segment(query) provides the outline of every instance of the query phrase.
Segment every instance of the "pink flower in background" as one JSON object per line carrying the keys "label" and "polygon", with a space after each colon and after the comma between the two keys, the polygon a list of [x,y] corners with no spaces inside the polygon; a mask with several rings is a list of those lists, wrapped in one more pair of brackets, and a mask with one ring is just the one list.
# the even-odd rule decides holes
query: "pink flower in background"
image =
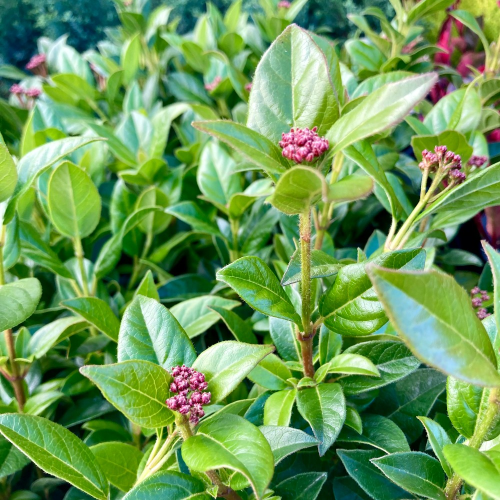
{"label": "pink flower in background", "polygon": [[43,92],[39,89],[35,88],[32,88],[27,90],[26,89],[25,93],[28,97],[35,98],[39,97],[42,93]]}
{"label": "pink flower in background", "polygon": [[216,76],[212,82],[204,85],[205,89],[210,92],[212,91],[219,85],[222,80],[223,79],[219,76]]}
{"label": "pink flower in background", "polygon": [[10,93],[16,95],[24,94],[25,92],[25,91],[21,85],[17,84],[13,84],[10,88]]}
{"label": "pink flower in background", "polygon": [[278,8],[282,8],[289,9],[291,7],[291,3],[290,2],[285,0],[281,0],[278,4]]}

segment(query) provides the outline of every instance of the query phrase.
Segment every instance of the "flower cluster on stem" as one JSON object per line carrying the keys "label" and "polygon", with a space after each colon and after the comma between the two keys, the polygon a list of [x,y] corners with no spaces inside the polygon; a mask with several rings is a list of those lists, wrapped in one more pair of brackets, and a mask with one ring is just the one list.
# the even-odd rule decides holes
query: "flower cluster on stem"
{"label": "flower cluster on stem", "polygon": [[204,374],[186,366],[182,365],[173,367],[171,372],[174,378],[170,386],[170,391],[176,395],[166,400],[167,406],[172,410],[184,415],[189,415],[189,420],[192,424],[196,425],[205,414],[202,406],[210,403],[211,397],[211,393],[206,390],[208,385],[205,379]]}
{"label": "flower cluster on stem", "polygon": [[47,73],[46,56],[45,54],[37,54],[32,57],[25,67],[33,73],[43,77],[47,77]]}
{"label": "flower cluster on stem", "polygon": [[490,300],[490,296],[489,296],[487,291],[479,289],[479,287],[477,286],[471,290],[471,302],[474,309],[476,309],[476,313],[479,319],[482,320],[489,316],[490,316],[486,308],[482,307],[483,302]]}
{"label": "flower cluster on stem", "polygon": [[214,90],[220,83],[222,80],[223,79],[219,76],[216,76],[213,81],[204,85],[205,89],[210,92]]}
{"label": "flower cluster on stem", "polygon": [[316,126],[311,130],[308,128],[301,129],[297,128],[293,128],[287,133],[282,133],[282,140],[278,143],[282,150],[282,155],[286,158],[294,161],[298,163],[306,162],[310,163],[314,161],[328,150],[329,146],[329,141],[325,138],[318,135]]}
{"label": "flower cluster on stem", "polygon": [[13,84],[10,88],[10,93],[16,96],[20,104],[24,108],[31,108],[33,105],[35,99],[39,97],[42,93],[41,89],[35,88],[26,89],[19,84]]}

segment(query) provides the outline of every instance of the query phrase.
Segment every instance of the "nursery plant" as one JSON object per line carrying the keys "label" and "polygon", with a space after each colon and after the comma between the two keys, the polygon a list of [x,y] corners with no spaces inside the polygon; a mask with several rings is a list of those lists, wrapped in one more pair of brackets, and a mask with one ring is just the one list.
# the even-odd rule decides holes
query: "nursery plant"
{"label": "nursery plant", "polygon": [[[461,225],[500,200],[500,163],[493,163],[485,137],[497,124],[498,46],[484,41],[488,69],[466,82],[431,61],[441,50],[426,41],[425,20],[453,4],[448,1],[394,2],[394,20],[373,8],[351,19],[367,37],[351,39],[343,46],[291,23],[306,2],[266,2],[262,14],[251,20],[237,0],[224,15],[210,3],[191,34],[179,35],[168,8],[117,2],[121,25],[93,50],[80,55],[64,39],[39,41],[40,50],[25,70],[1,69],[13,82],[9,101],[1,101],[3,137],[0,142],[0,378],[0,496],[15,499],[284,499],[500,499],[500,284],[500,255],[487,241],[478,256],[454,245]],[[433,104],[429,97],[441,77],[451,78],[457,88]],[[452,15],[478,34],[481,28],[469,13],[457,10]],[[384,37],[367,23],[368,16],[378,18]]]}

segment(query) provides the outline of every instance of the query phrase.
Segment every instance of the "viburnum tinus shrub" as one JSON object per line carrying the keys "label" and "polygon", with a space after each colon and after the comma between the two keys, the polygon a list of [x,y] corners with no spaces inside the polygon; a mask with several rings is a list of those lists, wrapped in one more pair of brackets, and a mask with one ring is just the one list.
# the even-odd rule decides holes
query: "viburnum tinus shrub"
{"label": "viburnum tinus shrub", "polygon": [[[286,29],[260,60],[248,89],[235,69],[249,70],[230,49],[238,38],[216,11],[201,20],[192,41],[157,27],[166,48],[155,30],[132,28],[141,17],[124,7],[122,70],[91,54],[113,72],[94,80],[94,92],[73,102],[73,119],[56,129],[63,134],[89,123],[82,134],[33,147],[59,134],[50,128],[39,129],[41,116],[72,87],[60,75],[43,82],[44,94],[33,104],[18,165],[2,147],[5,258],[15,252],[16,218],[20,218],[22,265],[47,268],[58,278],[50,307],[31,317],[42,294],[39,282],[18,266],[7,265],[9,282],[0,288],[6,342],[2,360],[3,375],[18,396],[0,417],[1,444],[8,453],[3,470],[38,492],[55,484],[43,476],[38,483],[26,474],[28,457],[42,470],[73,485],[66,498],[226,498],[445,498],[498,496],[495,440],[499,433],[497,292],[484,278],[468,295],[454,278],[437,269],[435,239],[446,239],[451,227],[495,203],[500,194],[499,165],[482,166],[479,115],[487,104],[469,105],[477,90],[472,86],[432,109],[425,100],[437,76],[392,72],[373,77],[355,99],[342,79],[346,73],[330,43],[293,25]],[[388,232],[376,231],[363,250],[333,248],[334,224],[358,206],[388,211]],[[170,275],[178,269],[164,257],[185,237],[189,243],[185,252],[201,268],[218,269],[216,287],[199,288],[200,277],[185,275],[175,305],[168,310]],[[156,88],[150,71],[163,48],[169,52],[158,63],[167,76]],[[202,198],[183,198],[178,185],[193,189],[194,170]],[[499,266],[496,251],[486,246],[496,284]],[[205,64],[203,49],[214,52],[225,65]],[[97,86],[121,81],[113,99]],[[150,101],[152,86],[166,99],[185,99],[191,102]],[[72,401],[65,413],[54,408],[63,396]],[[88,157],[104,159],[92,177]],[[417,161],[412,163],[402,151],[412,144]],[[193,228],[188,237],[184,226],[173,227],[173,217]],[[53,249],[38,235],[42,227],[49,234]],[[41,327],[34,323],[39,313],[50,319]],[[229,35],[227,45],[209,34]],[[174,146],[166,138],[173,120]],[[33,185],[38,189],[36,202],[29,203]],[[12,329],[23,322],[35,332]],[[92,151],[106,143],[106,155]],[[240,297],[246,304],[235,313]],[[398,163],[387,161],[396,152]]]}

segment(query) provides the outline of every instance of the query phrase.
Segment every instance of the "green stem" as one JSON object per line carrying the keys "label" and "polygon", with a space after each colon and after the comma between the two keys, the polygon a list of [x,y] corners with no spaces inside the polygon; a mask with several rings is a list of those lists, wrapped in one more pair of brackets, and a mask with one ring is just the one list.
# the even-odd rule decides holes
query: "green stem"
{"label": "green stem", "polygon": [[232,247],[229,252],[230,253],[230,257],[231,263],[239,258],[238,239],[239,224],[239,220],[237,219],[230,218],[230,225],[232,236]]}
{"label": "green stem", "polygon": [[[500,388],[495,388],[490,391],[488,403],[486,410],[483,414],[478,416],[478,422],[475,431],[468,444],[471,448],[478,449],[483,443],[490,429],[497,425],[500,420]],[[456,473],[448,480],[445,491],[447,500],[455,500],[461,489],[463,481]]]}
{"label": "green stem", "polygon": [[161,439],[161,432],[158,436],[157,442],[155,444],[147,463],[138,480],[137,479],[137,484],[141,482],[145,479],[159,470],[164,464],[169,457],[168,453],[171,446],[177,436],[178,432],[177,430],[169,435],[165,440],[163,444],[160,449]]}
{"label": "green stem", "polygon": [[77,258],[79,266],[81,276],[83,292],[84,296],[89,296],[89,289],[87,281],[84,258],[84,253],[80,237],[75,237],[73,241],[74,243],[74,247],[75,257]]}
{"label": "green stem", "polygon": [[301,271],[302,325],[303,331],[298,334],[298,339],[301,345],[303,368],[304,366],[304,374],[309,377],[314,377],[313,350],[313,342],[314,332],[311,322],[311,212],[309,208],[306,212],[300,215],[299,229],[300,237],[301,261]]}

